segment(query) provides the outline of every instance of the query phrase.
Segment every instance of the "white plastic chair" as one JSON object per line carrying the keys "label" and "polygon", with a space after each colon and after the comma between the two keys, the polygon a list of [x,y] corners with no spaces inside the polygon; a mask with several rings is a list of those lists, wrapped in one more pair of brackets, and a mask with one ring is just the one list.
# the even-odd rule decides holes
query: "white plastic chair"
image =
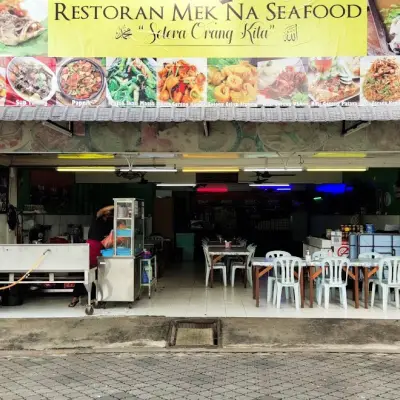
{"label": "white plastic chair", "polygon": [[[324,294],[325,308],[329,309],[329,301],[330,289],[334,288],[338,288],[340,292],[340,302],[346,310],[347,308],[347,291],[348,274],[350,266],[350,260],[343,257],[331,257],[323,259],[321,263],[322,269],[322,276],[320,285],[317,288],[317,297],[318,305],[321,305],[322,301],[322,294]],[[346,264],[345,275],[344,281],[342,277],[343,268]]]}
{"label": "white plastic chair", "polygon": [[[212,262],[210,254],[207,246],[203,246],[203,249],[206,261],[206,274],[205,283],[206,287],[208,286],[211,269],[211,264]],[[218,262],[213,265],[213,269],[216,270],[222,270],[222,273],[224,286],[227,286],[227,280],[226,265],[222,262]]]}
{"label": "white plastic chair", "polygon": [[[374,259],[378,259],[382,258],[382,254],[375,252],[365,252],[367,253],[363,253],[359,254],[358,258],[362,260],[363,259],[369,260]],[[369,279],[369,284],[372,284],[373,282],[378,280],[378,276],[379,275],[375,274]],[[378,286],[378,290],[379,298],[382,298],[382,290],[381,286]],[[364,285],[362,286],[361,295],[361,299],[365,298],[364,297]],[[363,273],[361,269],[360,271],[360,280],[364,279],[363,278]]]}
{"label": "white plastic chair", "polygon": [[[383,310],[386,312],[389,298],[389,289],[395,289],[396,308],[400,308],[400,298],[399,294],[400,286],[400,257],[386,257],[380,259],[379,264],[378,277],[378,281],[374,280],[373,283],[371,299],[371,307],[373,307],[375,298],[375,290],[378,285],[382,288],[382,296]],[[387,278],[385,278],[384,270],[387,269]]]}
{"label": "white plastic chair", "polygon": [[[293,257],[279,257],[274,260],[275,283],[274,292],[274,300],[276,299],[277,308],[280,308],[281,302],[282,292],[283,287],[288,290],[293,288],[295,301],[296,309],[300,309],[300,300],[301,296],[300,291],[300,278],[302,271],[302,260],[297,257]],[[297,280],[295,277],[296,268],[298,273]]]}
{"label": "white plastic chair", "polygon": [[[281,257],[289,257],[292,255],[286,251],[276,250],[275,251],[271,251],[266,253],[266,259],[274,259]],[[272,298],[273,290],[273,285],[275,284],[276,276],[272,276],[271,273],[268,277],[267,292],[267,302],[271,302]],[[285,287],[285,295],[286,299],[289,299],[289,289]],[[274,301],[275,303],[275,299],[274,297]]]}
{"label": "white plastic chair", "polygon": [[246,262],[233,262],[231,265],[231,286],[234,287],[235,275],[237,269],[246,269],[247,279],[251,286],[252,286],[252,272],[251,261],[254,256],[255,251],[257,246],[253,245],[249,245],[246,249],[250,252],[245,261]]}
{"label": "white plastic chair", "polygon": [[[312,254],[312,261],[320,261],[328,257],[328,251],[326,250],[320,250],[322,251],[317,251]],[[319,287],[321,283],[322,278],[323,277],[319,276],[315,279],[316,291],[316,299],[318,299]]]}

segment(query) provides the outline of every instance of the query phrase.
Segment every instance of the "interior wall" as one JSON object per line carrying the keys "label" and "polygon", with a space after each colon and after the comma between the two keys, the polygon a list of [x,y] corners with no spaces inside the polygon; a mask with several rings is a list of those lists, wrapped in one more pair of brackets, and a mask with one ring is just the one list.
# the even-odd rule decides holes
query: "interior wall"
{"label": "interior wall", "polygon": [[391,203],[387,206],[382,201],[381,208],[381,213],[391,215],[400,214],[400,201],[395,198],[395,184],[399,176],[400,169],[396,168],[373,168],[361,174],[348,172],[343,174],[343,182],[351,184],[357,181],[373,185],[377,189],[381,191],[383,195],[388,192],[391,197]]}
{"label": "interior wall", "polygon": [[[340,172],[331,172],[311,173],[304,172],[300,173],[297,173],[293,176],[286,175],[276,176],[272,176],[268,183],[302,183],[306,184],[321,183],[341,183],[343,179],[343,174]],[[196,174],[192,173],[146,173],[146,178],[149,182],[160,183],[196,183]],[[125,179],[117,176],[113,173],[77,173],[75,176],[75,180],[77,184],[86,183],[125,183],[130,182]],[[241,172],[239,174],[239,182],[248,182],[253,181],[257,178],[255,173]],[[262,163],[260,160],[260,167],[262,167]]]}

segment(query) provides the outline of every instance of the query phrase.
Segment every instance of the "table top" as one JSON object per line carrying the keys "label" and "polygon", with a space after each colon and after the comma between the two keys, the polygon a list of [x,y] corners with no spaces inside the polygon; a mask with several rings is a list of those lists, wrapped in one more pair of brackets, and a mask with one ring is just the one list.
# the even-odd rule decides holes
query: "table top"
{"label": "table top", "polygon": [[[366,268],[378,267],[379,259],[350,259],[351,265],[353,267],[368,267]],[[274,263],[274,259],[267,259],[264,257],[253,257],[252,260],[252,265],[257,266],[272,267]],[[306,263],[305,259],[302,259],[302,266],[304,267],[309,265],[315,267],[321,267],[322,263],[322,260],[318,261],[313,261],[309,264]]]}
{"label": "table top", "polygon": [[[207,245],[209,247],[224,247],[224,243],[221,243],[217,241],[210,241],[212,242],[208,242]],[[234,248],[238,248],[243,247],[242,245],[238,244],[231,244],[231,247]]]}
{"label": "table top", "polygon": [[212,255],[246,255],[250,254],[250,251],[245,247],[240,247],[232,248],[228,249],[223,246],[217,247],[210,247],[209,250],[209,254]]}

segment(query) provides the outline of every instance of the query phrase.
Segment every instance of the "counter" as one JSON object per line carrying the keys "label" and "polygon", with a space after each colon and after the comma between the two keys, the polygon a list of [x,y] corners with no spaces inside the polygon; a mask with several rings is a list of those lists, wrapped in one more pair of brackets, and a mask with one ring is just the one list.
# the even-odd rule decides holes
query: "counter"
{"label": "counter", "polygon": [[141,273],[141,267],[140,263],[141,257],[127,257],[115,256],[113,257],[100,257],[98,267],[98,279],[96,287],[96,295],[97,301],[102,303],[111,302],[128,302],[130,306],[140,297]]}
{"label": "counter", "polygon": [[333,248],[333,256],[349,257],[349,246],[346,241],[342,243],[341,236],[340,239],[336,238],[332,240],[330,240],[309,236],[304,244],[303,242],[303,257],[305,257],[308,250],[311,256],[316,252],[319,251],[327,252]]}
{"label": "counter", "polygon": [[312,257],[312,254],[318,251],[330,250],[332,245],[330,240],[314,237],[309,236],[311,237],[308,237],[305,243],[303,243],[303,254],[304,258],[305,256],[308,250],[309,252]]}
{"label": "counter", "polygon": [[84,284],[88,293],[88,301],[86,312],[89,315],[93,314],[93,309],[91,306],[91,291],[92,285],[95,281],[95,275],[96,269],[89,269],[89,244],[15,244],[13,245],[0,245],[0,258],[2,261],[0,264],[0,286],[5,287],[10,287],[19,284],[80,283]]}

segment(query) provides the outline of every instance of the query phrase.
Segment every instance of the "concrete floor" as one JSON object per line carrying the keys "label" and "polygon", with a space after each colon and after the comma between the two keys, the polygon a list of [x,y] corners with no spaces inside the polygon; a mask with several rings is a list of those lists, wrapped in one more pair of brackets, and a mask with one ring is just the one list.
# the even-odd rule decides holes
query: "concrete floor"
{"label": "concrete floor", "polygon": [[[400,322],[388,320],[321,319],[242,318],[224,318],[220,321],[222,325],[222,347],[219,351],[293,350],[298,351],[314,350],[323,351],[363,351],[400,352]],[[108,351],[112,350],[129,351],[133,349],[155,349],[159,351],[166,347],[169,327],[172,319],[161,317],[134,317],[116,318],[102,317],[104,318],[26,319],[0,319],[0,351],[51,351],[55,350],[66,351]]]}

